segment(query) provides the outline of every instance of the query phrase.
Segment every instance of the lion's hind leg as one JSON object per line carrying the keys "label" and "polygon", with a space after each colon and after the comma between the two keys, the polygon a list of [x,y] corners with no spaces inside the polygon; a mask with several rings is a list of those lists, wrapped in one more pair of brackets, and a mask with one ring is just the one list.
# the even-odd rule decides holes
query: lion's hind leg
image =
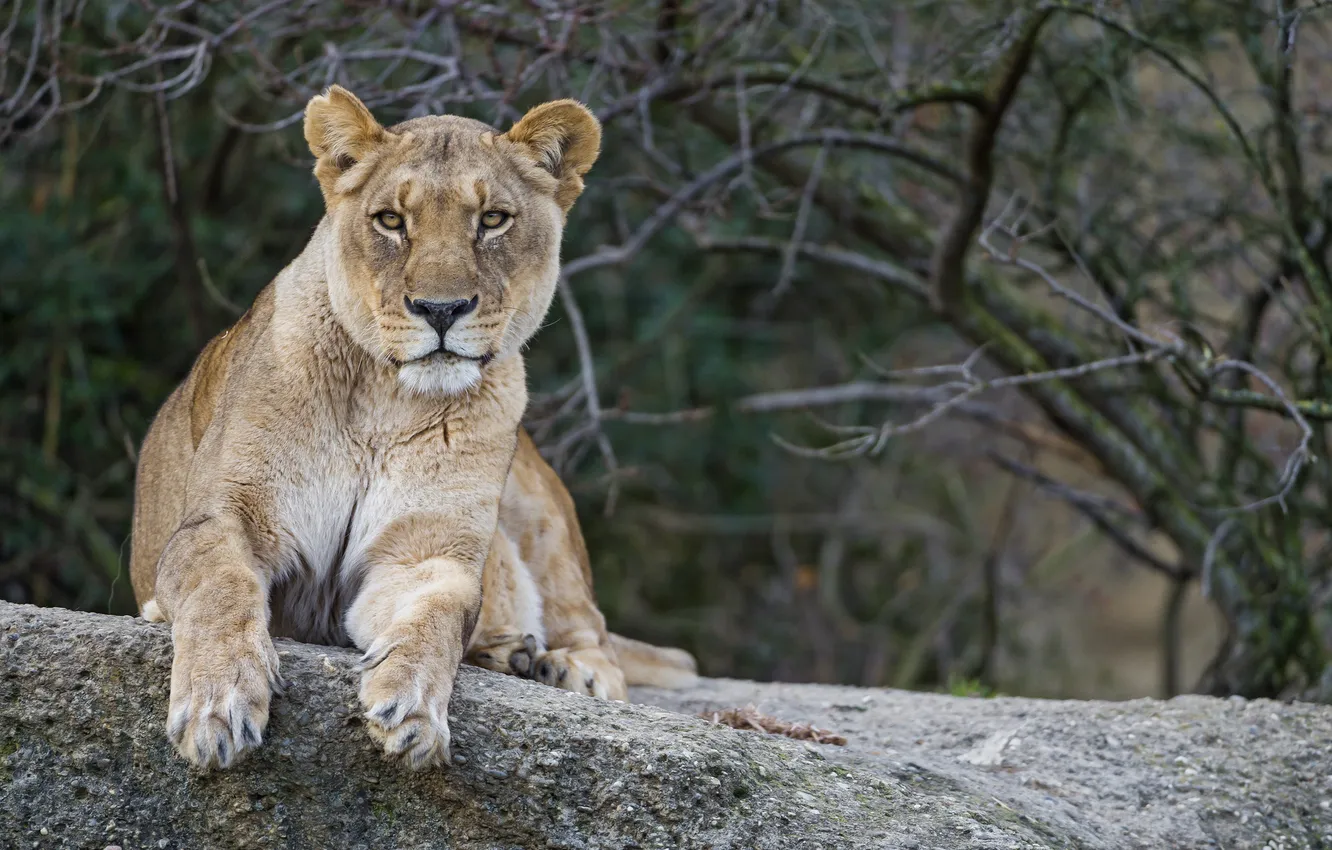
{"label": "lion's hind leg", "polygon": [[501,526],[496,531],[483,573],[483,593],[481,613],[465,658],[468,663],[501,673],[528,678],[533,676],[536,659],[546,651],[542,614],[542,601],[537,587],[519,554],[517,548]]}
{"label": "lion's hind leg", "polygon": [[543,684],[569,691],[599,698],[623,701],[628,700],[624,676],[615,660],[600,645],[581,648],[562,648],[549,651],[537,659],[534,678]]}

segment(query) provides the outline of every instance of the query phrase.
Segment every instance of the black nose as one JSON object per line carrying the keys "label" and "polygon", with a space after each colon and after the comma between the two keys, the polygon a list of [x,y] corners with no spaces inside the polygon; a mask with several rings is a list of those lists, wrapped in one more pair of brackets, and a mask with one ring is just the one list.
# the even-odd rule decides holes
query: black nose
{"label": "black nose", "polygon": [[422,300],[414,300],[405,297],[406,309],[412,314],[424,317],[426,321],[442,337],[457,320],[475,310],[479,301],[478,296],[474,296],[470,299],[461,299],[445,302]]}

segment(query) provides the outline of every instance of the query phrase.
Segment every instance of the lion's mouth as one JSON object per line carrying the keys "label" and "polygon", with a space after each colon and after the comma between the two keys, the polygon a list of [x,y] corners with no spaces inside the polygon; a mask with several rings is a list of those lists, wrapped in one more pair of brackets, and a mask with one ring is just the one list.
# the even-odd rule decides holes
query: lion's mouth
{"label": "lion's mouth", "polygon": [[481,367],[488,365],[493,359],[493,355],[489,352],[479,356],[470,356],[450,350],[444,347],[440,347],[434,351],[420,357],[407,361],[403,365],[407,363],[419,363],[426,364],[434,362],[441,362],[451,360],[465,360],[477,363]]}

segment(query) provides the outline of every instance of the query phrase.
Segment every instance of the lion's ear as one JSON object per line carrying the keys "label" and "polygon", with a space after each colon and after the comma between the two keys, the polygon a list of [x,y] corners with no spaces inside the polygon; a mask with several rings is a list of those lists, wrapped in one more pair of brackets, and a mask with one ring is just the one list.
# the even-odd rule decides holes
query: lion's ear
{"label": "lion's ear", "polygon": [[601,126],[595,116],[583,105],[573,100],[560,100],[546,103],[533,108],[502,137],[518,145],[539,167],[553,175],[559,181],[554,199],[566,213],[583,190],[583,177],[590,169],[598,157],[601,141]]}
{"label": "lion's ear", "polygon": [[364,158],[370,151],[386,140],[388,133],[374,118],[367,107],[352,93],[337,85],[332,85],[324,94],[313,97],[307,105],[304,123],[304,135],[317,160],[315,172],[321,183],[332,180]]}

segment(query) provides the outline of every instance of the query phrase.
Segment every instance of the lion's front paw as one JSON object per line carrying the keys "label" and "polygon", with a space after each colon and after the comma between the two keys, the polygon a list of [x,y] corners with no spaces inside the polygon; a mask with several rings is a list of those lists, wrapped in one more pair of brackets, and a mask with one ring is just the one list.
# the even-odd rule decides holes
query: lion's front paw
{"label": "lion's front paw", "polygon": [[536,659],[545,651],[545,647],[533,635],[510,632],[501,632],[482,636],[475,641],[467,656],[467,661],[477,666],[504,674],[530,678],[533,674]]}
{"label": "lion's front paw", "polygon": [[618,665],[599,648],[560,649],[547,652],[537,659],[533,678],[541,683],[565,690],[605,699],[625,700],[627,696],[623,674]]}
{"label": "lion's front paw", "polygon": [[279,686],[278,659],[267,632],[252,629],[250,634],[232,636],[219,640],[183,640],[174,655],[167,732],[172,744],[183,757],[200,768],[227,768],[249,750],[259,746],[269,715],[270,694]]}
{"label": "lion's front paw", "polygon": [[455,672],[441,659],[428,654],[412,653],[395,644],[381,640],[371,647],[361,661],[362,677],[360,695],[369,733],[384,749],[388,755],[400,758],[413,768],[421,768],[451,762],[448,706]]}

